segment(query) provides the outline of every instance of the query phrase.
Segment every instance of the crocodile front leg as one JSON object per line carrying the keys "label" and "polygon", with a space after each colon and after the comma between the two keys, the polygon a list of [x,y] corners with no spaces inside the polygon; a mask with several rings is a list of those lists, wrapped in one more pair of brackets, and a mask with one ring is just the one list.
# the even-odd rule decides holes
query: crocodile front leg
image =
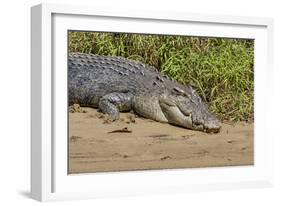
{"label": "crocodile front leg", "polygon": [[130,111],[131,109],[131,104],[133,95],[130,93],[122,93],[115,92],[102,96],[104,97],[100,98],[99,103],[98,105],[100,110],[104,113],[109,115],[113,120],[119,119],[119,112],[126,111]]}

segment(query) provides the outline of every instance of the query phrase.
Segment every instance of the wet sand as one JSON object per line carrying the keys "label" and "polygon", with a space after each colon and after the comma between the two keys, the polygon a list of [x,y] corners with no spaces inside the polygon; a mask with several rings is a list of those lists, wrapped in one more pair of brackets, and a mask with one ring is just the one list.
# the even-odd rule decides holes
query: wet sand
{"label": "wet sand", "polygon": [[91,108],[80,108],[69,113],[69,174],[99,172],[157,169],[186,168],[220,166],[251,165],[254,163],[253,156],[253,123],[247,123],[243,122],[233,125],[227,124],[223,124],[221,132],[216,134],[210,134],[186,129],[138,117],[130,113],[122,113],[119,121],[112,122],[104,115]]}

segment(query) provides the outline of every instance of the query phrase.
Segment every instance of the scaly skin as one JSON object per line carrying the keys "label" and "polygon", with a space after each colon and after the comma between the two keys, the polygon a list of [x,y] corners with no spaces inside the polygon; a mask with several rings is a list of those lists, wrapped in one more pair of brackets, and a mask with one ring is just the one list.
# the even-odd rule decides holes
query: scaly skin
{"label": "scaly skin", "polygon": [[108,114],[114,119],[119,119],[119,112],[132,110],[142,116],[156,121],[169,123],[190,129],[198,130],[208,132],[219,132],[221,125],[220,121],[208,111],[207,107],[192,87],[182,85],[163,74],[157,71],[154,67],[138,62],[119,57],[102,56],[78,53],[70,53],[68,61],[68,92],[70,105],[76,103],[82,106],[86,106],[98,108],[104,113]]}

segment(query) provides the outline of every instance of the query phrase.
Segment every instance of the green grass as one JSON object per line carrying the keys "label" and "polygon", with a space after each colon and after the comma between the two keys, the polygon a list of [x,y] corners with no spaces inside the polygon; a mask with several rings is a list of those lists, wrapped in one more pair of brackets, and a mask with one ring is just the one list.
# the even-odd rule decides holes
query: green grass
{"label": "green grass", "polygon": [[155,66],[157,69],[184,84],[188,84],[194,87],[200,95],[210,106],[210,110],[223,120],[235,121],[248,120],[253,117],[254,83],[254,73],[253,69],[254,57],[254,41],[241,39],[208,38],[198,37],[176,36],[152,35],[107,33],[85,32],[75,32],[73,31],[69,33],[69,51],[74,52],[91,53],[103,55],[123,56],[127,58],[137,60]]}

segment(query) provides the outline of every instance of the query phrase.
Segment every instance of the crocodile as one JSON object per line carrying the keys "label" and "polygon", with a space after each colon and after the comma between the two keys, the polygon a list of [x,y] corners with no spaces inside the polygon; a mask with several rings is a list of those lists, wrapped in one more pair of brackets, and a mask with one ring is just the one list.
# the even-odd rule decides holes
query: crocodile
{"label": "crocodile", "polygon": [[154,67],[140,62],[117,56],[105,56],[92,54],[76,53],[69,53],[68,58],[68,105],[77,104],[83,106],[97,108],[103,113],[107,114],[114,120],[119,119],[119,112],[125,112],[132,111],[140,116],[153,120],[178,126],[193,130],[197,130],[209,133],[215,133],[219,132],[221,128],[221,121],[213,115],[197,93],[191,86],[181,84],[168,76],[160,72]]}

